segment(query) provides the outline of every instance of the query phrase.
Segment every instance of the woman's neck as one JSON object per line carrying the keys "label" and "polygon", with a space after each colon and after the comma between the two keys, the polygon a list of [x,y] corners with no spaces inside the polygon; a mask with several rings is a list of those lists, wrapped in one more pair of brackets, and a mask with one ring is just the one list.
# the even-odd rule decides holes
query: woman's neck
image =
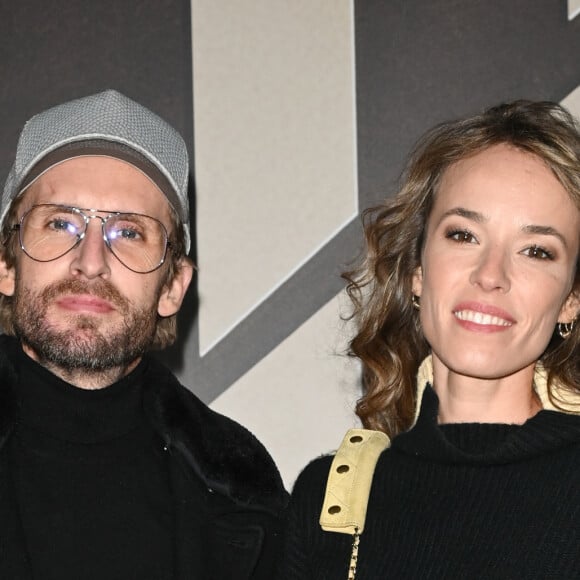
{"label": "woman's neck", "polygon": [[522,424],[542,409],[541,403],[533,388],[534,364],[506,377],[492,378],[483,378],[470,376],[456,372],[448,368],[437,356],[433,354],[433,387],[439,398],[439,423],[501,423]]}

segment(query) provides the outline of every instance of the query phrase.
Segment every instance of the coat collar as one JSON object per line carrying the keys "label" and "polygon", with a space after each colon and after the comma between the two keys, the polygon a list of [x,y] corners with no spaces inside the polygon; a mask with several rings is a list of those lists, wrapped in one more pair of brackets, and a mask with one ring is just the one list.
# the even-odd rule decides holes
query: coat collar
{"label": "coat collar", "polygon": [[191,468],[210,489],[230,498],[242,506],[249,506],[277,513],[284,507],[287,497],[279,472],[267,451],[249,431],[234,421],[213,411],[182,385],[177,380],[161,363],[151,358],[149,363],[145,396],[145,407],[152,423],[165,442],[167,448],[180,454]]}

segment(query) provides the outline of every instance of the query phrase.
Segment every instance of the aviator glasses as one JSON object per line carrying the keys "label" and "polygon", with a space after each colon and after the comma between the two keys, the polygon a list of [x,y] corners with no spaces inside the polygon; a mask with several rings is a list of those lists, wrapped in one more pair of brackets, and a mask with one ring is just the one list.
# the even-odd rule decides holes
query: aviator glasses
{"label": "aviator glasses", "polygon": [[102,236],[106,246],[120,263],[131,271],[144,274],[154,271],[164,263],[169,245],[167,230],[161,222],[153,217],[136,213],[112,212],[107,210],[85,209],[54,204],[38,204],[29,209],[12,228],[18,231],[21,249],[33,260],[41,262],[49,262],[59,259],[81,243],[85,235],[90,219],[97,219],[101,221]]}

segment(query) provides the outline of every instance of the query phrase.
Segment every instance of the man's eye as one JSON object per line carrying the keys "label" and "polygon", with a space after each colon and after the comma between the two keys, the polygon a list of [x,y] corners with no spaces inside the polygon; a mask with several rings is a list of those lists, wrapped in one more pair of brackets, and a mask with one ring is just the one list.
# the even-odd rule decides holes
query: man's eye
{"label": "man's eye", "polygon": [[135,240],[139,238],[140,237],[138,233],[134,230],[128,229],[124,229],[120,231],[120,235],[125,239],[131,240]]}
{"label": "man's eye", "polygon": [[540,246],[534,245],[525,249],[522,253],[527,256],[535,259],[542,260],[553,260],[554,256],[552,252]]}
{"label": "man's eye", "polygon": [[77,234],[78,228],[72,223],[64,219],[59,219],[57,218],[52,220],[48,224],[48,228],[56,232],[63,232],[73,234]]}
{"label": "man's eye", "polygon": [[474,235],[467,230],[460,230],[454,229],[446,232],[446,238],[447,238],[460,243],[476,243],[476,239]]}
{"label": "man's eye", "polygon": [[114,240],[135,241],[139,241],[143,239],[142,235],[136,228],[124,227],[119,227],[110,232],[109,237],[110,239]]}

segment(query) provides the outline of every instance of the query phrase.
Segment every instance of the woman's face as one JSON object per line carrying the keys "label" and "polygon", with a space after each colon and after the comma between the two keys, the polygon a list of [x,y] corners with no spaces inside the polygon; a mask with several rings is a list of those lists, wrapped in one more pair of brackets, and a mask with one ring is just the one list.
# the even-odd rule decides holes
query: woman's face
{"label": "woman's face", "polygon": [[413,292],[420,297],[422,326],[435,358],[452,372],[471,377],[490,379],[505,377],[533,366],[544,351],[558,321],[571,321],[579,310],[578,298],[571,295],[579,247],[580,212],[553,173],[538,157],[502,143],[452,165],[444,174],[428,222],[421,266],[414,275]]}

